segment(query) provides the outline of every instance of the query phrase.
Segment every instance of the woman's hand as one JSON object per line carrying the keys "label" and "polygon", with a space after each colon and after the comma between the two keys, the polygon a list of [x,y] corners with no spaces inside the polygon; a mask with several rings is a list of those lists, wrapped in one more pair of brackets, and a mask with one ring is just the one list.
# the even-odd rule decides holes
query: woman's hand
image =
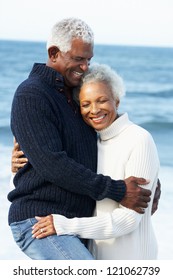
{"label": "woman's hand", "polygon": [[54,227],[53,220],[53,216],[51,215],[47,215],[49,216],[41,217],[34,217],[39,221],[32,227],[33,231],[32,229],[33,238],[41,239],[42,238],[52,235],[56,234],[56,231]]}
{"label": "woman's hand", "polygon": [[17,173],[17,172],[20,168],[24,167],[24,166],[28,161],[26,157],[24,157],[24,155],[23,151],[20,150],[20,146],[19,145],[16,141],[16,139],[14,139],[14,144],[12,152],[11,166],[11,170],[13,173]]}

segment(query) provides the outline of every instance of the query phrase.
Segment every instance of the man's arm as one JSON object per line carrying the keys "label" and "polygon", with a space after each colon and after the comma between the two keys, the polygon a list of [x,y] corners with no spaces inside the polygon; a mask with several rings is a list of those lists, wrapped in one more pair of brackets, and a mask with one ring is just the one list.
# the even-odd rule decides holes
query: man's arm
{"label": "man's arm", "polygon": [[[14,139],[14,144],[12,152],[11,167],[12,172],[15,173],[27,163],[28,161],[26,157],[23,157],[24,153],[20,150],[19,144]],[[126,201],[124,204],[125,207],[135,210],[133,204],[137,203],[136,198],[137,197],[133,196],[133,186],[136,187],[136,186],[137,185],[133,184],[132,177],[128,177],[130,178],[125,179],[126,187],[127,185],[126,194],[123,200],[127,200]],[[158,180],[156,189],[152,206],[152,215],[155,213],[158,208],[160,196],[161,196],[161,184],[159,178]],[[144,199],[146,201],[137,202],[141,205],[140,207],[144,208],[142,205],[146,205],[149,201],[145,196]],[[144,181],[142,178],[140,184],[142,184],[142,180],[145,184],[145,179]],[[129,198],[129,195],[132,199],[131,200],[127,199]],[[131,207],[130,205],[129,207],[129,203],[132,203]],[[139,206],[138,203],[136,207],[139,207]],[[143,213],[142,209],[140,213]],[[140,212],[138,211],[137,211],[138,213]]]}
{"label": "man's arm", "polygon": [[[39,218],[37,223],[34,225],[33,230],[34,237],[38,238],[42,238],[51,234],[55,230],[58,235],[67,234],[74,234],[80,236],[81,238],[98,239],[105,239],[117,237],[130,233],[138,227],[140,222],[144,217],[133,211],[120,205],[119,208],[115,208],[111,213],[106,212],[99,215],[99,212],[95,217],[75,218],[69,219],[63,216],[59,215],[53,215],[54,219],[50,216]],[[126,163],[125,174],[133,174],[135,173],[139,176],[145,176],[149,178],[150,182],[147,186],[150,190],[155,190],[158,172],[159,170],[159,161],[155,145],[152,139],[148,134],[145,138],[144,136],[141,142],[140,138],[128,161],[128,163]],[[151,212],[151,205],[147,211]],[[43,231],[39,232],[41,228]],[[147,228],[147,221],[146,223],[145,223]]]}
{"label": "man's arm", "polygon": [[58,123],[55,123],[57,119],[57,115],[52,116],[52,112],[45,100],[32,95],[31,97],[28,91],[25,96],[20,95],[20,97],[16,98],[12,108],[12,126],[14,134],[19,142],[24,153],[27,157],[29,162],[40,176],[44,177],[45,180],[65,189],[76,193],[89,196],[95,200],[100,200],[106,197],[114,200],[120,202],[122,198],[128,197],[128,203],[124,202],[123,206],[130,207],[140,213],[143,213],[142,208],[145,208],[150,200],[151,191],[139,187],[138,184],[147,184],[144,179],[132,177],[127,181],[119,180],[117,181],[113,180],[108,176],[104,176],[101,174],[96,174],[71,158],[68,157],[65,151],[63,151],[63,144],[60,137],[58,127]]}

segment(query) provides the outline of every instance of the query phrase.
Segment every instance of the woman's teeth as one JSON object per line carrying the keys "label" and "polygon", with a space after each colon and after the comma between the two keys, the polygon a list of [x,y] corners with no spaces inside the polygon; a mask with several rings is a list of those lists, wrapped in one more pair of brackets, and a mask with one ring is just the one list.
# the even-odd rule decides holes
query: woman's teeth
{"label": "woman's teeth", "polygon": [[98,121],[104,118],[106,116],[104,115],[96,118],[92,118],[93,121]]}

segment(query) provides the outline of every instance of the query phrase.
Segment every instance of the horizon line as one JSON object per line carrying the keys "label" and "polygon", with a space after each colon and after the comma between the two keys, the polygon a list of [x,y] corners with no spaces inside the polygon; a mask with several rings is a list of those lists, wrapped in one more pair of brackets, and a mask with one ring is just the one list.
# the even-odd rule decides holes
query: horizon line
{"label": "horizon line", "polygon": [[[112,43],[99,43],[95,42],[94,45],[110,46],[133,47],[144,47],[148,48],[146,47],[153,48],[173,48],[173,45],[159,45],[145,44],[147,45],[143,44],[144,45],[140,44],[134,44],[116,43],[118,44]],[[0,38],[0,41],[4,41],[17,42],[30,43],[28,42],[33,43],[45,43],[46,45],[46,40],[42,40],[26,39],[16,39],[4,38]]]}

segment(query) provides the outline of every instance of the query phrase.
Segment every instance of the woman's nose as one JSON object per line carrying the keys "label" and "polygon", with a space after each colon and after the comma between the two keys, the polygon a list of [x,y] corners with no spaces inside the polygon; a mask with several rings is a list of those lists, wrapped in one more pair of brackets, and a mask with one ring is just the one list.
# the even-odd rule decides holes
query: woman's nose
{"label": "woman's nose", "polygon": [[100,108],[96,105],[92,105],[91,109],[91,113],[94,114],[98,114],[100,110]]}

